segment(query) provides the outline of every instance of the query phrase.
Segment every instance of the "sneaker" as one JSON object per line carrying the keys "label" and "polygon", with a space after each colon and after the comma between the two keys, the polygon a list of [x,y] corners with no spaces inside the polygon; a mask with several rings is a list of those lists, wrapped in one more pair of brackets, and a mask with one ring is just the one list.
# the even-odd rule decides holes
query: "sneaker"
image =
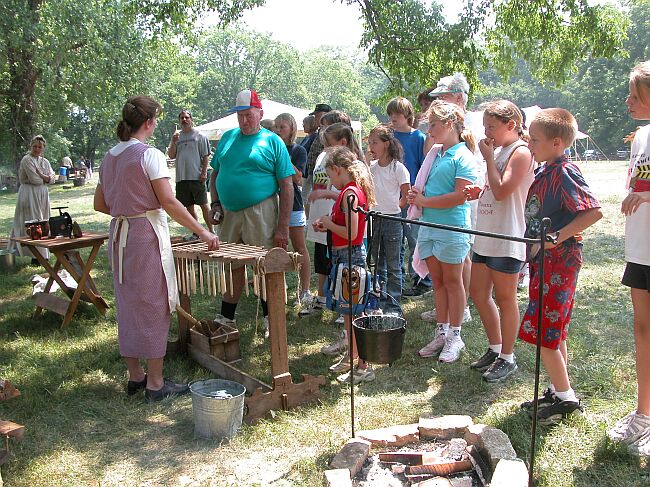
{"label": "sneaker", "polygon": [[[421,320],[428,322],[437,322],[436,308],[421,313]],[[462,324],[471,321],[471,315],[469,307],[465,307],[463,314]]]}
{"label": "sneaker", "polygon": [[493,383],[498,382],[505,379],[517,370],[517,366],[516,361],[509,362],[501,358],[497,358],[489,367],[486,372],[482,376],[485,381],[489,383]]}
{"label": "sneaker", "polygon": [[[563,401],[556,397],[555,397],[553,403],[542,409],[538,409],[537,420],[538,424],[545,426],[550,426],[558,424],[561,421],[568,418],[569,416],[582,414],[584,410],[579,399],[576,401],[567,400]],[[529,411],[529,415],[532,415],[532,411]]]}
{"label": "sneaker", "polygon": [[347,353],[337,362],[329,367],[329,371],[335,373],[339,373],[337,374],[344,373],[350,371],[350,358]]}
{"label": "sneaker", "polygon": [[199,240],[199,236],[197,234],[193,233],[191,235],[187,235],[182,238],[182,241],[185,242],[190,242]]}
{"label": "sneaker", "polygon": [[641,436],[637,440],[633,442],[628,445],[628,450],[630,454],[637,456],[650,456],[650,428],[647,428]]}
{"label": "sneaker", "polygon": [[[546,407],[554,403],[555,397],[553,392],[548,387],[541,396],[538,396],[538,410]],[[534,404],[532,400],[520,404],[520,409],[527,411],[532,411]]]}
{"label": "sneaker", "polygon": [[314,310],[314,302],[315,300],[313,296],[309,291],[305,291],[299,298],[298,306],[300,306],[299,315],[303,316],[311,314]]}
{"label": "sneaker", "polygon": [[637,414],[636,411],[632,411],[627,415],[616,423],[615,426],[607,431],[607,435],[612,442],[618,443],[631,444],[638,441],[650,427],[650,417]]}
{"label": "sneaker", "polygon": [[439,325],[435,335],[434,339],[421,349],[420,349],[418,353],[421,357],[426,358],[436,356],[438,356],[444,347],[445,343],[446,334],[441,325]]}
{"label": "sneaker", "polygon": [[[356,367],[354,371],[353,376],[354,383],[369,382],[375,380],[375,374],[373,369],[371,365],[369,365],[364,369]],[[337,381],[341,383],[350,383],[350,372],[342,374],[337,377]]]}
{"label": "sneaker", "polygon": [[264,338],[267,339],[268,339],[270,334],[269,331],[269,321],[268,316],[265,316],[263,321],[264,331]]}
{"label": "sneaker", "polygon": [[345,323],[344,315],[343,314],[339,314],[339,315],[335,321],[334,323],[338,325],[341,325]]}
{"label": "sneaker", "polygon": [[326,304],[326,300],[324,297],[316,296],[314,297],[312,304],[312,308],[315,310],[321,310],[325,308]]}
{"label": "sneaker", "polygon": [[456,361],[459,357],[461,352],[465,347],[463,340],[458,336],[446,336],[445,343],[443,349],[439,356],[439,362],[447,363],[451,363]]}
{"label": "sneaker", "polygon": [[488,348],[486,352],[479,359],[475,361],[470,364],[470,368],[478,370],[483,372],[489,368],[500,355],[492,350],[493,349]]}
{"label": "sneaker", "polygon": [[346,351],[348,344],[347,334],[344,329],[337,340],[328,345],[323,346],[321,349],[321,353],[330,356],[335,356]]}
{"label": "sneaker", "polygon": [[189,386],[186,384],[178,384],[168,379],[164,379],[164,383],[162,388],[158,390],[151,390],[145,387],[145,397],[148,403],[161,401],[165,398],[177,395],[183,395],[189,393]]}
{"label": "sneaker", "polygon": [[424,285],[420,283],[410,288],[404,289],[401,295],[412,299],[416,299],[432,291],[432,288]]}
{"label": "sneaker", "polygon": [[127,383],[127,394],[130,396],[136,394],[139,390],[144,389],[145,389],[147,381],[147,376],[145,373],[144,379],[141,381],[132,381],[130,379]]}

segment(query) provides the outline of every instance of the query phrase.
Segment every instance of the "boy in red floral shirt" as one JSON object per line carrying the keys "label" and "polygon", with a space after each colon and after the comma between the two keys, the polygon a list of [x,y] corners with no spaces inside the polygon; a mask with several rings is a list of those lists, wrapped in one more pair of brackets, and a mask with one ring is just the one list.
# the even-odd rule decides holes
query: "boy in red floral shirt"
{"label": "boy in red floral shirt", "polygon": [[[582,406],[570,384],[567,368],[568,357],[566,340],[579,272],[582,262],[582,231],[592,225],[602,217],[599,203],[591,192],[578,167],[566,158],[565,149],[573,144],[577,130],[577,124],[572,114],[565,109],[554,108],[541,111],[531,123],[529,148],[536,162],[546,162],[536,173],[534,181],[529,190],[525,211],[527,226],[525,237],[539,238],[543,217],[551,218],[550,233],[556,233],[557,243],[545,243],[544,280],[544,306],[541,326],[542,340],[541,358],[551,383],[538,402],[538,423],[545,425],[554,424],[572,414],[582,412]],[[521,340],[536,345],[538,328],[538,299],[540,282],[539,267],[539,244],[529,247],[530,269],[529,302],[519,333]],[[521,406],[532,414],[533,402],[529,400]]]}

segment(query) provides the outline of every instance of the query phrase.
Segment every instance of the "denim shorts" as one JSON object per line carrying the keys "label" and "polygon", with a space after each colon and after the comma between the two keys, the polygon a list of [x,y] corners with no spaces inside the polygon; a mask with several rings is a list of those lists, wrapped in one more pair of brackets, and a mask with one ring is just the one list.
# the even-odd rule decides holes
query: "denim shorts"
{"label": "denim shorts", "polygon": [[306,227],[306,215],[304,210],[300,210],[298,211],[292,211],[290,217],[289,227]]}
{"label": "denim shorts", "polygon": [[473,263],[484,264],[491,270],[507,274],[518,274],[523,266],[524,262],[510,257],[497,257],[485,256],[472,252],[471,260]]}
{"label": "denim shorts", "polygon": [[[361,267],[365,267],[366,259],[366,251],[364,245],[353,245],[352,248],[352,265],[360,266]],[[343,248],[337,249],[332,249],[331,263],[334,265],[340,263],[346,264],[349,262],[348,257],[348,248],[347,247]]]}
{"label": "denim shorts", "polygon": [[419,237],[417,242],[420,259],[424,260],[432,256],[441,262],[448,264],[458,264],[462,263],[469,253],[470,247],[470,240],[468,234],[457,234],[457,237],[449,240],[433,239]]}

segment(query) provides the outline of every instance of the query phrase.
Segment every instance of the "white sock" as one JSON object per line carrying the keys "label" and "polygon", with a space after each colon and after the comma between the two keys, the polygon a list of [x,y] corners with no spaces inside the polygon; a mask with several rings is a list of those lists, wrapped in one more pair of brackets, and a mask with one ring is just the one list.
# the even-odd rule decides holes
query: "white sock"
{"label": "white sock", "polygon": [[556,390],[554,385],[551,382],[548,387],[549,390],[553,393],[555,393]]}
{"label": "white sock", "polygon": [[575,401],[577,402],[578,400],[573,389],[571,388],[570,388],[566,391],[555,391],[555,397],[556,397],[562,401]]}
{"label": "white sock", "polygon": [[502,348],[502,344],[498,344],[494,345],[490,344],[489,347],[494,353],[500,354]]}
{"label": "white sock", "polygon": [[449,323],[438,323],[439,330],[440,329],[442,329],[442,334],[447,334],[450,326]]}
{"label": "white sock", "polygon": [[510,363],[513,363],[514,361],[514,353],[508,354],[500,353],[498,357]]}
{"label": "white sock", "polygon": [[450,332],[449,336],[460,339],[461,327],[451,327],[450,325],[449,332]]}

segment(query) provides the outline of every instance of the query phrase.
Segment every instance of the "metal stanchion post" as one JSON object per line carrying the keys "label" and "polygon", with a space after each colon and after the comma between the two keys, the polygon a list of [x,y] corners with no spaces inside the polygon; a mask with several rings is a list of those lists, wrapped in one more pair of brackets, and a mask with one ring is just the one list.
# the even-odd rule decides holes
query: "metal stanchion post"
{"label": "metal stanchion post", "polygon": [[537,421],[539,389],[539,382],[541,359],[542,326],[544,303],[544,271],[545,249],[545,243],[547,239],[547,233],[551,223],[550,218],[544,218],[542,221],[539,244],[540,244],[539,259],[539,279],[537,321],[536,351],[534,393],[533,398],[533,411],[531,431],[531,446],[529,466],[529,487],[533,486],[535,454]]}
{"label": "metal stanchion post", "polygon": [[355,438],[355,421],[354,398],[354,369],[353,346],[353,304],[352,268],[352,254],[351,223],[352,207],[356,198],[352,193],[347,198],[348,208],[347,212],[348,254],[348,297],[349,295],[348,310],[350,328],[348,331],[348,350],[350,365],[350,390],[351,412],[351,437]]}

